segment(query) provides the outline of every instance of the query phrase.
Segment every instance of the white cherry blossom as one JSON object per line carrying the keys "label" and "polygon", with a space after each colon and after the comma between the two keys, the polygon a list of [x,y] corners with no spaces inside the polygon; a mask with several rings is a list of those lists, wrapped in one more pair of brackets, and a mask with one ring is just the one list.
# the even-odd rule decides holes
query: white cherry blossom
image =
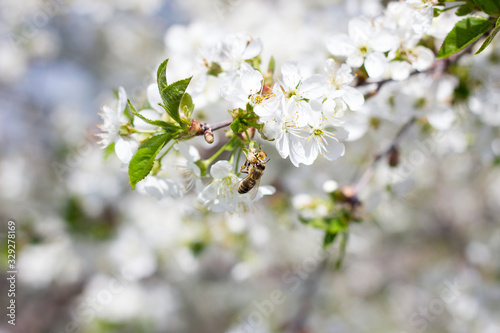
{"label": "white cherry blossom", "polygon": [[327,95],[329,99],[339,98],[348,105],[351,110],[357,110],[364,104],[364,95],[355,88],[350,86],[350,85],[354,79],[351,68],[345,64],[338,66],[333,59],[328,59],[326,64],[327,80],[329,88]]}
{"label": "white cherry blossom", "polygon": [[261,73],[253,68],[245,62],[236,78],[226,78],[220,86],[220,90],[222,98],[235,103],[236,108],[237,107],[245,108],[246,104],[256,99],[262,88],[263,77]]}
{"label": "white cherry blossom", "polygon": [[282,76],[282,80],[278,88],[276,86],[274,90],[281,89],[283,98],[283,106],[286,111],[286,117],[290,116],[295,117],[295,123],[301,127],[308,123],[312,110],[309,101],[323,97],[326,91],[325,79],[322,75],[316,74],[305,79],[297,62],[287,62],[281,67]]}
{"label": "white cherry blossom", "polygon": [[95,135],[101,138],[99,143],[103,149],[114,142],[115,144],[115,153],[122,163],[127,164],[129,163],[133,155],[139,146],[137,141],[131,137],[122,137],[120,134],[120,129],[122,124],[126,124],[128,121],[124,114],[127,103],[127,96],[123,87],[120,87],[118,93],[118,104],[116,109],[113,109],[107,106],[104,106],[100,115],[103,120],[103,124],[99,126],[102,132]]}
{"label": "white cherry blossom", "polygon": [[348,35],[344,34],[335,34],[330,36],[327,41],[327,49],[333,55],[346,57],[346,63],[352,67],[360,67],[364,64],[366,71],[370,77],[378,77],[383,74],[386,64],[386,59],[383,52],[389,51],[395,47],[397,42],[396,36],[386,29],[380,26],[376,25],[373,21],[366,18],[359,17],[350,20],[348,26]]}
{"label": "white cherry blossom", "polygon": [[338,119],[325,117],[324,115],[318,112],[318,113],[314,115],[309,125],[308,135],[304,151],[304,158],[301,162],[307,165],[309,165],[313,163],[319,155],[324,157],[329,160],[334,160],[344,155],[345,149],[344,144],[339,141],[347,139],[348,133],[341,127],[342,123]]}
{"label": "white cherry blossom", "polygon": [[241,33],[231,35],[225,38],[219,47],[219,63],[223,70],[228,71],[233,71],[239,69],[244,62],[257,56],[262,52],[262,44],[261,40],[257,38],[255,39],[246,34]]}

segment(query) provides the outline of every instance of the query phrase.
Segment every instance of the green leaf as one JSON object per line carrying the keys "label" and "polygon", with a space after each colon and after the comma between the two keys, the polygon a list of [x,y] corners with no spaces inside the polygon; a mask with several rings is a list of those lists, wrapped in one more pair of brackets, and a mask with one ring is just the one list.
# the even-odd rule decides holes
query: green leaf
{"label": "green leaf", "polygon": [[473,3],[467,3],[459,7],[455,13],[458,16],[464,16],[471,13],[474,10],[475,6]]}
{"label": "green leaf", "polygon": [[192,77],[190,77],[185,79],[175,82],[161,90],[161,96],[164,103],[163,107],[165,108],[170,117],[176,121],[179,125],[183,126],[186,125],[182,123],[179,112],[180,103],[190,82]]}
{"label": "green leaf", "polygon": [[150,172],[153,166],[156,157],[159,152],[171,138],[171,134],[166,133],[154,136],[153,136],[146,141],[141,145],[136,153],[130,162],[128,171],[129,175],[130,183],[133,191],[136,185],[136,184],[147,176]]}
{"label": "green leaf", "polygon": [[133,114],[139,118],[147,123],[152,125],[161,127],[165,129],[168,133],[174,133],[180,130],[180,129],[177,125],[160,120],[152,120],[148,119],[142,115],[137,111],[136,110],[128,99],[128,104],[129,108]]}
{"label": "green leaf", "polygon": [[469,16],[456,23],[453,29],[447,35],[437,55],[437,59],[445,58],[460,51],[480,37],[489,30],[492,24],[488,19],[483,17]]}
{"label": "green leaf", "polygon": [[323,241],[323,248],[326,248],[333,243],[335,239],[338,234],[336,233],[334,233],[326,232]]}
{"label": "green leaf", "polygon": [[491,33],[486,39],[481,46],[479,50],[475,53],[476,55],[482,52],[491,42],[493,38],[497,35],[500,30],[500,16],[497,20],[496,25],[494,29]]}
{"label": "green leaf", "polygon": [[275,68],[275,61],[274,57],[271,56],[270,60],[269,61],[268,68],[268,72],[272,74],[274,74]]}
{"label": "green leaf", "polygon": [[169,59],[166,59],[159,67],[157,71],[157,80],[158,88],[160,93],[168,86],[166,76],[166,70]]}
{"label": "green leaf", "polygon": [[180,104],[180,108],[184,114],[186,118],[190,119],[192,114],[194,110],[195,105],[193,103],[191,95],[189,93],[185,93],[182,98]]}
{"label": "green leaf", "polygon": [[115,151],[115,142],[112,142],[111,144],[107,146],[104,150],[104,160],[107,160]]}
{"label": "green leaf", "polygon": [[481,10],[490,15],[494,15],[500,13],[500,1],[498,0],[473,0],[474,2]]}
{"label": "green leaf", "polygon": [[327,231],[331,233],[336,233],[346,231],[348,227],[348,221],[342,216],[338,217],[336,217],[328,221],[329,223]]}

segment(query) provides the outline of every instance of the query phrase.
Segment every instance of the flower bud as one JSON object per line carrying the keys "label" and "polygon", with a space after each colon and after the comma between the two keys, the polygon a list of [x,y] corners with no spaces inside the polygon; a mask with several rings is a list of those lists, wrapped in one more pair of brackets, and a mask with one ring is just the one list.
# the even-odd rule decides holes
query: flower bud
{"label": "flower bud", "polygon": [[392,150],[389,151],[388,162],[389,166],[392,167],[397,167],[399,163],[399,150],[396,145],[390,149]]}
{"label": "flower bud", "polygon": [[[254,136],[256,131],[254,127],[248,127],[246,131],[240,132],[237,134],[242,140],[247,141],[252,140]],[[247,132],[249,137],[248,139],[247,134]]]}
{"label": "flower bud", "polygon": [[193,118],[191,121],[191,122],[189,131],[190,135],[196,136],[194,135],[199,135],[203,134],[203,124],[199,121],[198,120]]}
{"label": "flower bud", "polygon": [[214,136],[212,132],[208,130],[206,132],[205,130],[204,137],[206,142],[210,144],[214,142]]}

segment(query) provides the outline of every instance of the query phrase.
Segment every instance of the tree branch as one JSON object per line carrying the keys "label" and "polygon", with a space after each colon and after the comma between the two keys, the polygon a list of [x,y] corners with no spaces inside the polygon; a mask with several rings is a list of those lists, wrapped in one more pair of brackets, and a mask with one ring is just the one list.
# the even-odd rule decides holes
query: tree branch
{"label": "tree branch", "polygon": [[313,309],[313,301],[319,286],[320,281],[323,274],[326,268],[329,258],[328,254],[323,259],[318,265],[316,270],[311,274],[305,282],[304,286],[304,290],[302,296],[300,300],[300,306],[295,317],[284,325],[284,332],[291,333],[299,333],[306,332],[306,327],[307,321]]}
{"label": "tree branch", "polygon": [[356,197],[360,190],[367,184],[371,177],[373,173],[375,167],[378,162],[384,157],[390,154],[398,145],[402,137],[415,122],[417,118],[414,116],[408,120],[398,132],[394,138],[389,146],[384,150],[376,155],[375,156],[372,162],[355,185],[354,186],[354,190],[353,197]]}

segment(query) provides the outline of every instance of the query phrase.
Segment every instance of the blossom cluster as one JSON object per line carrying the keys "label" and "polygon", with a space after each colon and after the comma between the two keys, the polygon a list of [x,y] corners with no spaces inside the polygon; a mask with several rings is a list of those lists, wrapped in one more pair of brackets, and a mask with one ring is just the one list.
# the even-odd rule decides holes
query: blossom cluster
{"label": "blossom cluster", "polygon": [[[187,88],[179,97],[189,96],[190,102],[174,111],[180,116],[174,117],[164,105],[163,87],[160,80],[147,88],[147,107],[132,114],[126,110],[126,95],[124,89],[120,87],[118,109],[103,107],[101,143],[104,148],[113,143],[117,156],[131,172],[131,160],[142,144],[163,131],[161,124],[181,125],[153,157],[160,156],[152,163],[147,162],[148,168],[137,184],[140,192],[147,193],[161,200],[170,197],[179,198],[194,187],[199,202],[213,211],[248,210],[251,200],[237,191],[238,185],[245,177],[238,172],[238,166],[243,163],[241,157],[263,141],[271,141],[281,158],[289,159],[294,166],[311,165],[321,156],[330,161],[336,160],[345,154],[344,141],[350,137],[344,116],[364,108],[366,90],[358,89],[363,85],[384,80],[402,81],[408,79],[413,73],[427,71],[435,61],[434,52],[421,42],[431,26],[434,2],[408,0],[404,2],[390,2],[383,14],[373,18],[357,17],[349,21],[347,34],[333,33],[327,37],[325,47],[332,56],[313,66],[296,61],[286,61],[277,68],[274,58],[264,59],[262,40],[241,32],[198,44],[195,50],[185,46],[191,43],[178,43],[190,36],[186,31],[177,27],[167,34],[166,44],[178,58],[174,72],[180,68],[191,75]],[[232,121],[225,136],[229,139],[215,155],[202,160],[196,148],[182,142],[204,133],[207,142],[212,143],[214,139],[208,123],[202,124],[198,119],[213,121],[220,113],[221,105],[229,111]],[[218,160],[218,154],[226,150],[233,151],[227,161]],[[272,188],[260,187],[258,197],[275,192]],[[201,32],[194,27],[198,42]],[[211,177],[213,181],[205,182],[201,179]],[[218,33],[206,32],[213,37]],[[254,137],[255,130],[261,138]],[[188,132],[185,124],[191,124]]]}

